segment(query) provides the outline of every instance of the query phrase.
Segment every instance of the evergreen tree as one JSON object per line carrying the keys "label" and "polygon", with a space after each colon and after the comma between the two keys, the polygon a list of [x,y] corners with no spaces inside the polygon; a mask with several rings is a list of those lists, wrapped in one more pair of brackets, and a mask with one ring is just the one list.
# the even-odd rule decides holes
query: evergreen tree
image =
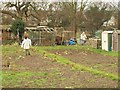
{"label": "evergreen tree", "polygon": [[18,37],[19,42],[23,41],[22,40],[22,37],[24,33],[25,29],[25,23],[21,20],[23,19],[19,18],[15,20],[12,24],[11,28],[10,28],[13,33],[16,37]]}

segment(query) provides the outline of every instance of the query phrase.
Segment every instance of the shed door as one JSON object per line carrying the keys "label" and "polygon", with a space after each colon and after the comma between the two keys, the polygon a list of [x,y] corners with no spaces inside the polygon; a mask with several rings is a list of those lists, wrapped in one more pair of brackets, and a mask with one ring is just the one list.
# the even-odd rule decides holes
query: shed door
{"label": "shed door", "polygon": [[108,36],[108,50],[111,51],[112,51],[112,33],[109,33]]}
{"label": "shed door", "polygon": [[108,51],[108,34],[106,33],[102,33],[102,49]]}
{"label": "shed door", "polygon": [[118,47],[118,37],[116,33],[113,33],[113,43],[112,48],[113,46],[113,51],[117,51]]}

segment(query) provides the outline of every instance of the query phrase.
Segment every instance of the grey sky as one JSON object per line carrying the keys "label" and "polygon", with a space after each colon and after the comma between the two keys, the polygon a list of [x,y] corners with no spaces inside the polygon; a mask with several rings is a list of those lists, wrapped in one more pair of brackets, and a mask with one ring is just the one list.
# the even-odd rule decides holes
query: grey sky
{"label": "grey sky", "polygon": [[[28,1],[33,2],[31,1],[38,2],[54,2],[65,1],[63,2],[67,1],[66,2],[68,1],[69,2],[73,0],[19,0],[21,1]],[[89,0],[87,1],[97,2],[95,1],[99,2],[97,1],[108,2],[116,2],[120,1],[120,0]],[[0,2],[13,2],[18,1],[18,0],[0,0]],[[80,2],[82,0],[77,0]],[[75,1],[76,0],[74,0],[74,1]],[[87,0],[85,0],[85,1],[86,1]]]}

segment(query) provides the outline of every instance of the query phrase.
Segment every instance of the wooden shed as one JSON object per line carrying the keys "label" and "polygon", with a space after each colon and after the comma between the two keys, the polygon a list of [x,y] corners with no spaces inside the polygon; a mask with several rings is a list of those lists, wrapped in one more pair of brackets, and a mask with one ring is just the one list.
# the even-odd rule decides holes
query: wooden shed
{"label": "wooden shed", "polygon": [[99,49],[101,45],[101,39],[95,38],[89,38],[89,44],[94,48]]}
{"label": "wooden shed", "polygon": [[120,30],[115,30],[113,31],[112,40],[112,50],[115,51],[120,51]]}
{"label": "wooden shed", "polygon": [[3,42],[3,43],[7,41],[8,40],[9,40],[13,39],[11,30],[10,29],[10,25],[0,25],[0,43]]}
{"label": "wooden shed", "polygon": [[62,38],[63,36],[63,41],[69,40],[68,41],[72,38],[74,37],[74,32],[72,31],[63,31]]}
{"label": "wooden shed", "polygon": [[55,39],[56,33],[54,29],[53,28],[49,28],[46,26],[39,26],[33,29],[29,30],[29,34],[31,35],[29,35],[32,41],[33,46],[34,45],[41,46],[42,44],[42,46],[46,45],[44,46],[49,45],[54,45],[55,43]]}

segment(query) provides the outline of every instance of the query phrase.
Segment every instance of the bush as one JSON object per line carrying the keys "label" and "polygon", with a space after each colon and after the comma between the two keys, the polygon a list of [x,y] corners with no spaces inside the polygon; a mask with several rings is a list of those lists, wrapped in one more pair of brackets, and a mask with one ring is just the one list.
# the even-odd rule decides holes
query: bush
{"label": "bush", "polygon": [[11,45],[17,41],[14,40],[6,40],[2,41],[3,46],[4,45],[8,45],[7,44]]}

